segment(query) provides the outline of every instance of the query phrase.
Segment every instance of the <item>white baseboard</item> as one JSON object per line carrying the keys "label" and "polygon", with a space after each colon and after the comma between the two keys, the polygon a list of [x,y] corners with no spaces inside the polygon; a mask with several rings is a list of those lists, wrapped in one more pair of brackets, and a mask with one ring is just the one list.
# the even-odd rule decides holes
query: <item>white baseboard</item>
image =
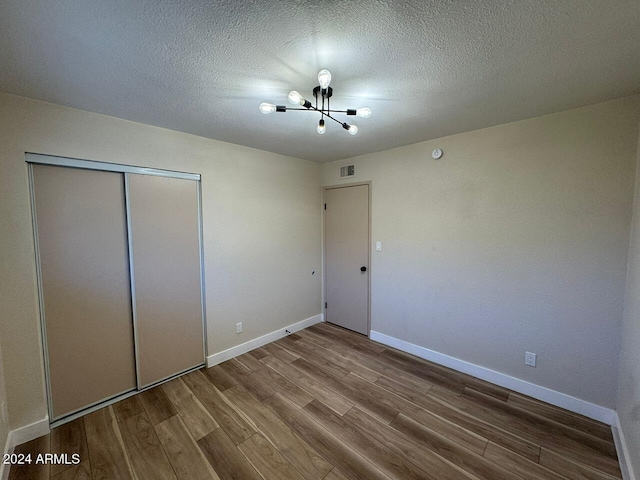
{"label": "white baseboard", "polygon": [[211,367],[262,346],[284,337],[288,335],[287,330],[290,334],[310,326],[324,321],[324,314],[319,314],[314,316],[254,339],[239,345],[207,357],[207,367]]}
{"label": "white baseboard", "polygon": [[614,440],[622,472],[623,480],[636,480],[637,478],[635,475],[631,461],[628,445],[625,439],[623,430],[622,430],[618,414],[615,412],[612,428]]}
{"label": "white baseboard", "polygon": [[35,439],[43,435],[50,433],[49,422],[48,416],[33,423],[14,430],[10,432],[9,437],[11,440],[11,448],[21,444]]}
{"label": "white baseboard", "polygon": [[449,368],[509,389],[559,407],[604,423],[612,426],[617,413],[614,410],[591,403],[563,393],[538,385],[477,365],[380,333],[372,330],[370,334],[370,339]]}
{"label": "white baseboard", "polygon": [[[5,446],[3,453],[12,453],[15,446],[20,445],[24,443],[35,439],[50,432],[48,416],[42,419],[33,423],[11,431],[8,434]],[[6,480],[8,477],[10,468],[9,465],[0,464],[0,480]]]}

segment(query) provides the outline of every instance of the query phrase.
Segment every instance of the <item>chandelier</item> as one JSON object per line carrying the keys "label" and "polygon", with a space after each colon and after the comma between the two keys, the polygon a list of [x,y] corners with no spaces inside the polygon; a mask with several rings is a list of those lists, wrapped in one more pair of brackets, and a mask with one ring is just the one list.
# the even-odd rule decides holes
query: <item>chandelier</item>
{"label": "chandelier", "polygon": [[313,95],[315,98],[315,106],[296,91],[291,91],[288,96],[289,102],[294,105],[299,105],[304,108],[293,108],[280,105],[276,105],[264,102],[260,104],[259,110],[264,114],[269,114],[275,112],[286,112],[287,110],[314,111],[318,112],[321,116],[317,128],[318,134],[322,134],[326,133],[325,118],[326,117],[338,123],[352,135],[358,134],[358,126],[340,121],[332,116],[332,114],[340,113],[350,116],[357,116],[363,118],[369,118],[371,114],[371,109],[366,107],[364,108],[341,110],[330,110],[330,99],[334,91],[329,86],[331,79],[331,74],[328,70],[324,69],[318,73],[318,80],[320,84],[313,89]]}

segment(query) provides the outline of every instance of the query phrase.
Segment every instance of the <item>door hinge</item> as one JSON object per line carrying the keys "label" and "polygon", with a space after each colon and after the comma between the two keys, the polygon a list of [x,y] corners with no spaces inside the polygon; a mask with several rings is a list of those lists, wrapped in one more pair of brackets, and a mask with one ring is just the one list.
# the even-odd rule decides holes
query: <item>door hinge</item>
{"label": "door hinge", "polygon": [[325,302],[325,308],[327,308],[327,302]]}
{"label": "door hinge", "polygon": [[325,202],[324,206],[324,210],[327,210],[327,205]]}

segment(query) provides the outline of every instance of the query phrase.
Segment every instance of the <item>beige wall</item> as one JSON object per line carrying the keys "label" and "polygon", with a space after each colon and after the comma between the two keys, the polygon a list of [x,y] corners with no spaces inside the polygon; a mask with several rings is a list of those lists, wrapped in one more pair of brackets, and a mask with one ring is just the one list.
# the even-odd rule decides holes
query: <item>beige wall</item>
{"label": "beige wall", "polygon": [[[372,242],[382,241],[383,252],[372,251],[371,273],[373,330],[610,408],[615,407],[620,336],[640,112],[640,97],[636,96],[573,110],[425,142],[322,166],[322,185],[339,185],[338,166],[355,162],[357,177],[348,181],[372,181]],[[538,368],[524,366],[525,350],[538,353]],[[445,150],[442,160],[432,160],[430,153],[436,146]]]}
{"label": "beige wall", "polygon": [[[16,428],[41,419],[46,415],[36,295],[34,251],[25,152],[30,152],[200,173],[202,177],[203,214],[209,355],[320,313],[321,254],[319,164],[91,113],[8,95],[0,94],[0,332],[4,354],[5,377],[10,410],[11,427]],[[242,320],[245,332],[237,336],[235,324]]]}
{"label": "beige wall", "polygon": [[638,149],[638,156],[634,212],[627,278],[627,284],[622,331],[622,349],[620,359],[620,367],[617,409],[624,437],[626,441],[630,456],[630,460],[636,475],[640,475],[640,143]]}

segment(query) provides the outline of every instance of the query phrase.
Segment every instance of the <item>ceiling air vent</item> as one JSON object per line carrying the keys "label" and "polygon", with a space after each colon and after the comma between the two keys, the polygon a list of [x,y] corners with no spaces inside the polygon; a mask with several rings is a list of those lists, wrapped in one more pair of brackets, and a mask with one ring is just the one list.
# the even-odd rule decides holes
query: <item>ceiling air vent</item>
{"label": "ceiling air vent", "polygon": [[349,177],[355,176],[355,165],[345,165],[347,166],[342,166],[340,169],[340,178]]}

